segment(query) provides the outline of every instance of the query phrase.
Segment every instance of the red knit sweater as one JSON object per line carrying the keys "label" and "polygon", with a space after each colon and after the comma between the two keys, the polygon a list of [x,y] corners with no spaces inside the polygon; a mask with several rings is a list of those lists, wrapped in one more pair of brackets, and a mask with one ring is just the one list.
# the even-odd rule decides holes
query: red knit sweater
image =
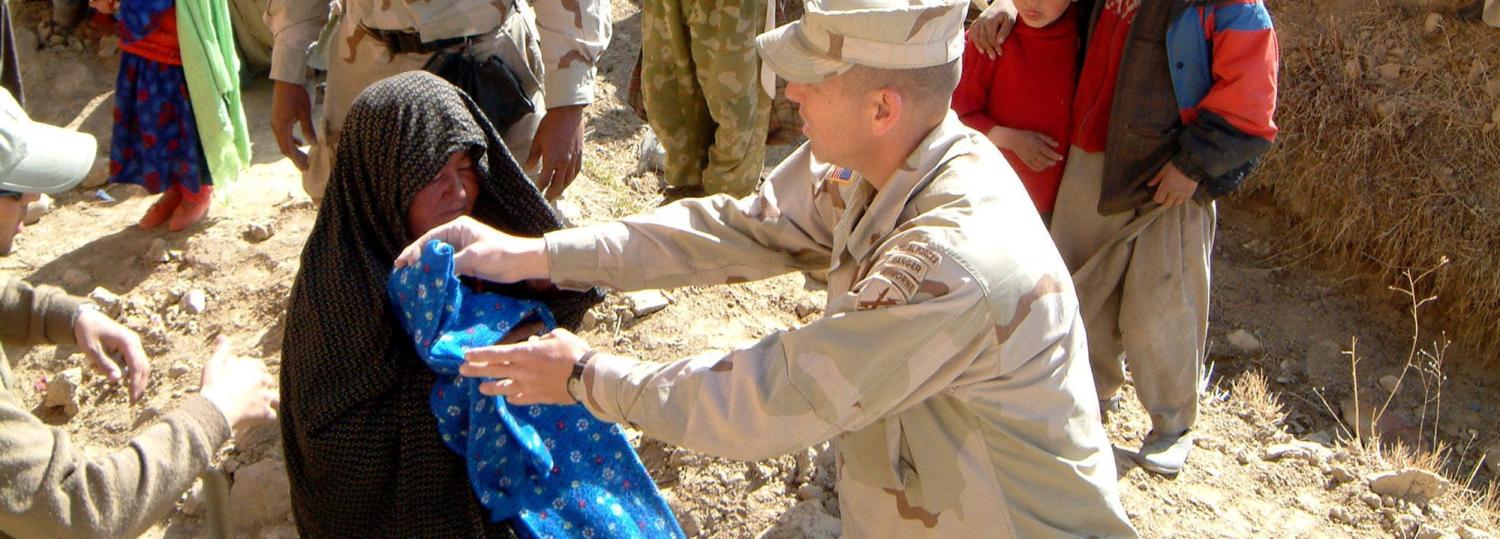
{"label": "red knit sweater", "polygon": [[[952,105],[962,122],[985,135],[996,126],[1043,133],[1060,143],[1056,150],[1065,156],[1070,142],[1072,103],[1077,77],[1079,42],[1076,7],[1070,7],[1058,20],[1043,28],[1034,28],[1018,23],[1002,46],[1002,56],[992,61],[970,42],[966,44],[961,81],[955,91]],[[1065,162],[1065,158],[1043,171],[1035,171],[1028,167],[1010,150],[1002,150],[1040,212],[1052,211]]]}

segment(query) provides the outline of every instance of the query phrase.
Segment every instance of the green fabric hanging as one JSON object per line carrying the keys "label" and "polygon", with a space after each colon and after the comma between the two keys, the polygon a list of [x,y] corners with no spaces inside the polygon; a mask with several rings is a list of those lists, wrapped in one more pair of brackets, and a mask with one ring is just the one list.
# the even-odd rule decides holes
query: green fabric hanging
{"label": "green fabric hanging", "polygon": [[178,38],[188,91],[205,157],[216,188],[221,189],[235,179],[251,162],[250,140],[242,104],[239,80],[239,64],[227,2],[208,0],[177,0],[176,8]]}

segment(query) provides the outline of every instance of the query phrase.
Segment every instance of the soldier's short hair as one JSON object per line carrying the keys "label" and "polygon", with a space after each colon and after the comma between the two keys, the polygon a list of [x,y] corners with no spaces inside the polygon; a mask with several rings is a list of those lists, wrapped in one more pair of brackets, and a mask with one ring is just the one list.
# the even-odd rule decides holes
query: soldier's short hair
{"label": "soldier's short hair", "polygon": [[905,98],[911,108],[925,112],[945,111],[948,107],[953,93],[959,81],[961,72],[961,58],[947,63],[933,66],[910,69],[885,69],[859,65],[852,66],[845,74],[846,80],[862,91],[889,88],[897,91]]}

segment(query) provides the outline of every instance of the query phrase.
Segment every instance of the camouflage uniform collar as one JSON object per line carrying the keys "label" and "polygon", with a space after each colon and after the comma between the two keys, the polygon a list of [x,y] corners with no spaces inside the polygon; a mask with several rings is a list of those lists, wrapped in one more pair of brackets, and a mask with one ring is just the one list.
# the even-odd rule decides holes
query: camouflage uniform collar
{"label": "camouflage uniform collar", "polygon": [[[950,110],[942,122],[930,132],[906,159],[903,166],[894,173],[883,189],[876,191],[865,178],[859,178],[859,193],[874,191],[873,197],[848,236],[847,249],[856,260],[864,260],[879,243],[894,230],[909,203],[932,179],[934,171],[950,158],[950,148],[959,141],[964,139],[966,128]],[[865,198],[856,194],[856,200]]]}

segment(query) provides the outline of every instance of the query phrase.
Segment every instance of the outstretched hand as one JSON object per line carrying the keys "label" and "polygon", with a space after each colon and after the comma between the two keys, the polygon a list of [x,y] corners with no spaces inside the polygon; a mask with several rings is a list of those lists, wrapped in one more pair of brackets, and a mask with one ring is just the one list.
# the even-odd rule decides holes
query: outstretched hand
{"label": "outstretched hand", "polygon": [[[89,360],[94,371],[104,374],[112,382],[118,383],[128,374],[128,386],[131,403],[140,402],[149,379],[150,367],[148,358],[136,333],[95,309],[85,308],[79,311],[73,325],[75,340]],[[119,358],[124,364],[123,368],[114,358]]]}
{"label": "outstretched hand", "polygon": [[200,394],[216,406],[225,417],[236,437],[242,437],[246,430],[256,425],[275,420],[279,406],[279,393],[263,361],[257,359],[237,357],[230,353],[228,339],[221,336],[216,339],[213,355],[203,364]]}
{"label": "outstretched hand", "polygon": [[454,248],[455,273],[461,275],[471,276],[494,282],[509,283],[532,279],[544,279],[550,277],[545,242],[542,238],[528,238],[513,236],[490,227],[468,216],[464,216],[447,223],[433,228],[405,248],[395,261],[395,268],[411,267],[419,262],[423,247],[433,240],[441,240]]}

